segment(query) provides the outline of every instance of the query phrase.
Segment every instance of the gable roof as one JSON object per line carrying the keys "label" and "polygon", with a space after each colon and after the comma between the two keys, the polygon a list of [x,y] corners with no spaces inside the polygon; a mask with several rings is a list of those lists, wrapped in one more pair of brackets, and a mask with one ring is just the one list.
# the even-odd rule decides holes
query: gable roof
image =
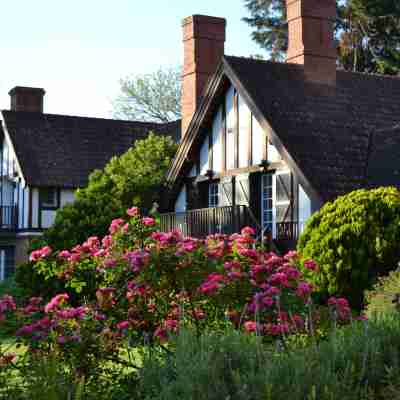
{"label": "gable roof", "polygon": [[[388,152],[400,157],[400,140],[397,132],[389,129],[400,122],[400,82],[398,78],[337,71],[337,86],[328,86],[304,80],[304,71],[302,65],[277,63],[237,57],[225,56],[217,72],[209,84],[202,103],[195,115],[189,128],[182,141],[176,157],[168,175],[170,182],[175,183],[193,146],[198,143],[202,124],[210,115],[220,92],[217,88],[222,87],[227,79],[231,81],[245,101],[289,166],[295,169],[305,186],[313,188],[321,200],[327,200],[357,188],[378,183],[380,179],[371,180],[369,172],[378,159],[375,150],[379,145],[382,135],[388,143],[392,137],[393,146],[388,145],[383,149],[379,150],[380,158],[385,158]],[[393,174],[394,167],[389,167],[381,171],[392,184],[400,183]],[[378,135],[373,141],[373,134],[378,131],[387,133]]]}
{"label": "gable roof", "polygon": [[23,175],[30,186],[47,187],[77,188],[86,185],[90,173],[95,169],[103,168],[112,156],[120,155],[128,150],[133,144],[136,139],[143,138],[152,130],[155,134],[171,135],[175,141],[179,141],[180,133],[180,121],[168,123],[151,123],[58,115],[28,112],[2,111],[4,127],[8,134],[14,147]]}

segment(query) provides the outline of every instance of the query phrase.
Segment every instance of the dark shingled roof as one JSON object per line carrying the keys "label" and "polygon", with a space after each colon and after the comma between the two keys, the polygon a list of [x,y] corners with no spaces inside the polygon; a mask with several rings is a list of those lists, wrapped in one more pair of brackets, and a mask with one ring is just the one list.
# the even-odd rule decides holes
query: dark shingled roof
{"label": "dark shingled roof", "polygon": [[13,144],[24,175],[29,185],[36,186],[51,186],[69,188],[83,187],[87,182],[88,176],[94,169],[103,168],[112,156],[120,155],[131,147],[136,139],[143,138],[151,131],[155,133],[172,136],[175,141],[179,141],[180,135],[180,121],[163,124],[68,116],[28,112],[2,111],[4,124]]}
{"label": "dark shingled roof", "polygon": [[[399,130],[386,130],[400,122],[400,79],[392,77],[337,71],[337,81],[335,87],[308,82],[303,78],[303,67],[298,65],[266,62],[234,57],[225,57],[228,63],[283,143],[299,167],[324,200],[366,185],[374,185],[384,181],[399,184],[398,176],[394,179],[393,173],[399,168],[400,150]],[[367,170],[373,168],[376,173],[379,169],[378,163],[385,161],[386,167],[380,170],[385,176],[375,176],[373,181],[368,181]]]}
{"label": "dark shingled roof", "polygon": [[[323,200],[328,200],[354,189],[370,185],[374,186],[385,182],[400,185],[398,171],[400,167],[400,129],[395,130],[391,129],[400,122],[400,78],[338,71],[336,86],[323,85],[305,80],[303,66],[235,57],[225,56],[219,71],[235,82],[239,84],[238,90],[246,93],[258,111],[269,124],[282,144],[307,180]],[[185,143],[185,136],[179,151],[189,152],[190,145]]]}

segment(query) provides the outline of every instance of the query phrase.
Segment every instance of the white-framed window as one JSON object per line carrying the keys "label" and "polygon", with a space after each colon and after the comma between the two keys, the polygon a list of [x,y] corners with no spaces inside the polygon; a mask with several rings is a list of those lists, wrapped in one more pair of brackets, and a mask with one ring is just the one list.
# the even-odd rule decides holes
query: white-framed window
{"label": "white-framed window", "polygon": [[276,238],[277,232],[277,223],[284,222],[289,219],[287,213],[290,212],[291,202],[291,196],[290,192],[291,184],[291,176],[290,171],[286,170],[278,171],[274,174],[266,174],[262,176],[261,189],[262,225],[265,232],[271,232],[273,238]]}
{"label": "white-framed window", "polygon": [[209,207],[218,207],[219,205],[219,185],[216,183],[211,183],[209,186]]}
{"label": "white-framed window", "polygon": [[263,229],[267,232],[268,231],[273,233],[274,227],[274,206],[273,208],[274,203],[273,198],[274,198],[273,183],[273,174],[266,174],[262,176],[261,204],[262,208],[262,225]]}
{"label": "white-framed window", "polygon": [[234,104],[235,98],[235,90],[232,85],[227,92],[225,102],[226,100],[226,170],[235,169],[235,135],[236,117]]}

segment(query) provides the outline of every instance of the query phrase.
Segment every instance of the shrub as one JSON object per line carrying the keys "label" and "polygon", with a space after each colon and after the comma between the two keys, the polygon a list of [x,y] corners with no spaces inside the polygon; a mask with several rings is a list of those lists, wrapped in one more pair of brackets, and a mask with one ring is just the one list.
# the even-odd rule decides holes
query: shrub
{"label": "shrub", "polygon": [[76,202],[67,205],[58,211],[54,225],[46,231],[40,243],[40,247],[47,245],[51,246],[55,251],[70,248],[84,241],[91,236],[103,236],[107,234],[108,225],[112,219],[123,216],[127,208],[134,204],[147,211],[151,209],[154,202],[160,202],[160,192],[167,169],[176,151],[176,145],[171,138],[150,133],[145,139],[137,140],[132,148],[122,155],[111,159],[102,171],[98,170],[90,174],[88,186],[76,192]]}
{"label": "shrub", "polygon": [[336,293],[348,297],[354,306],[362,305],[364,291],[372,287],[378,276],[385,275],[400,260],[400,248],[398,244],[400,239],[400,192],[394,188],[380,188],[371,190],[358,190],[338,198],[334,202],[328,203],[318,212],[312,216],[298,243],[298,250],[302,255],[303,259],[311,258],[318,262],[320,269],[319,273],[312,276],[312,281],[322,293]]}
{"label": "shrub", "polygon": [[382,316],[382,314],[391,314],[400,312],[400,270],[391,271],[387,277],[381,277],[372,290],[366,292],[367,314],[372,317],[374,315]]}
{"label": "shrub", "polygon": [[[46,356],[55,354],[69,370],[75,371],[77,378],[88,377],[90,373],[100,374],[99,369],[110,360],[124,365],[120,350],[144,345],[161,348],[171,333],[177,333],[183,327],[193,328],[199,335],[208,329],[222,330],[227,326],[263,337],[266,342],[286,342],[290,336],[299,334],[316,336],[317,332],[324,331],[330,322],[325,319],[321,309],[312,304],[312,286],[303,280],[297,264],[298,254],[292,252],[283,257],[255,248],[254,231],[250,228],[244,228],[241,234],[211,236],[204,240],[183,237],[180,232],[158,233],[154,218],[141,217],[137,208],[127,210],[129,220],[117,219],[112,221],[109,234],[101,240],[93,236],[72,249],[54,253],[49,246],[33,251],[30,257],[35,270],[46,279],[56,278],[76,295],[74,304],[67,292],[63,291],[47,302],[35,296],[18,308],[11,296],[0,297],[0,319],[5,324],[18,325],[17,338],[32,352]],[[348,323],[352,315],[346,299],[330,298],[329,305],[336,324]],[[314,270],[315,264],[310,262],[307,267]]]}
{"label": "shrub", "polygon": [[339,399],[348,400],[398,398],[399,394],[400,352],[400,320],[396,318],[378,322],[354,323],[348,327],[332,332],[326,341],[290,351],[280,351],[267,346],[257,337],[247,337],[237,332],[229,331],[222,335],[215,332],[208,332],[199,337],[193,332],[185,331],[173,340],[176,350],[170,356],[161,356],[155,352],[144,358],[143,368],[139,372],[138,398],[146,400],[167,400],[182,399],[211,400],[215,399],[250,400],[254,399],[281,400],[302,400],[306,399],[325,400]]}
{"label": "shrub", "polygon": [[[134,203],[144,210],[150,211],[154,202],[158,202],[166,171],[176,150],[176,145],[169,137],[153,135],[151,132],[147,138],[135,141],[135,146],[119,157],[113,157],[103,170],[94,171],[90,176],[88,186],[76,192],[76,202],[66,205],[57,212],[55,222],[52,227],[46,230],[43,237],[32,242],[31,250],[48,245],[55,250],[62,250],[70,248],[85,241],[87,237],[96,236],[102,237],[106,235],[110,221],[125,214],[125,210]],[[16,279],[19,286],[24,290],[27,295],[40,295],[46,297],[55,293],[60,289],[57,280],[43,280],[40,276],[36,276],[33,269],[23,265],[22,267],[17,269]]]}

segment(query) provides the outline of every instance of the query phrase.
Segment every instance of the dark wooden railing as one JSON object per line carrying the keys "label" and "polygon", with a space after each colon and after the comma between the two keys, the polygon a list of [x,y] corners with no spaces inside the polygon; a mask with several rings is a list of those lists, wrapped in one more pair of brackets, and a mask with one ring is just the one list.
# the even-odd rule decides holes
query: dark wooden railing
{"label": "dark wooden railing", "polygon": [[15,230],[17,229],[18,219],[18,211],[17,206],[0,206],[0,229],[11,230]]}
{"label": "dark wooden railing", "polygon": [[225,234],[231,234],[240,231],[243,227],[254,225],[248,210],[247,206],[240,205],[236,206],[229,206],[208,208],[191,210],[184,212],[162,214],[160,220],[161,230],[166,232],[174,229],[178,229],[186,236],[203,238],[209,235],[218,233]]}
{"label": "dark wooden railing", "polygon": [[276,240],[281,241],[281,240],[286,241],[293,241],[298,239],[299,233],[299,227],[298,222],[294,222],[290,221],[288,222],[278,222],[276,225]]}
{"label": "dark wooden railing", "polygon": [[[160,220],[161,230],[167,232],[177,228],[186,236],[201,238],[207,237],[207,235],[220,233],[225,234],[230,234],[238,232],[245,226],[251,226],[258,232],[257,237],[261,240],[262,235],[247,206],[226,206],[191,210],[184,212],[162,214]],[[276,224],[276,241],[297,241],[299,234],[299,224],[296,222],[280,222]],[[264,240],[272,240],[272,234],[264,231]]]}

